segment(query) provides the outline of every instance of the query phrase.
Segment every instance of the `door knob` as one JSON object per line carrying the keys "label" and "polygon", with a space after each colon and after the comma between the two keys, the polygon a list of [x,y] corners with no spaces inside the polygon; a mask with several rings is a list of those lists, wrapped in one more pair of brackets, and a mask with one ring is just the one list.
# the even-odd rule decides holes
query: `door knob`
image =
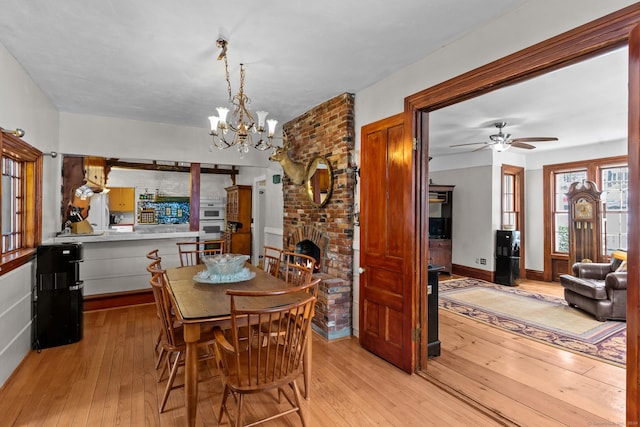
{"label": "door knob", "polygon": [[360,266],[358,270],[359,274],[363,274],[365,271],[365,269],[361,267]]}

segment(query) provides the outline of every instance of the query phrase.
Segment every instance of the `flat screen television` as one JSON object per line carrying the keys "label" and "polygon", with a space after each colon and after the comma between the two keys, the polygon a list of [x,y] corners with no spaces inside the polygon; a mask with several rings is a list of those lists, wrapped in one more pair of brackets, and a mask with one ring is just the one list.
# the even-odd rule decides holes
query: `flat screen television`
{"label": "flat screen television", "polygon": [[429,238],[448,238],[447,223],[447,218],[437,217],[429,217]]}

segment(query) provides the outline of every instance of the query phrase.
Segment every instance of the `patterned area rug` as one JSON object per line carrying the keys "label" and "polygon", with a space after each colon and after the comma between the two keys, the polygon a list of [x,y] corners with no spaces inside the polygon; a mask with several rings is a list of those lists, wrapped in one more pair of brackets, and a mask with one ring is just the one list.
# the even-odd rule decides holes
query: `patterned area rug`
{"label": "patterned area rug", "polygon": [[463,278],[439,282],[439,306],[444,309],[559,348],[595,358],[614,365],[624,367],[626,359],[626,323],[615,321],[600,322],[585,312],[568,306],[564,299],[552,296],[548,296],[494,284],[476,279]]}

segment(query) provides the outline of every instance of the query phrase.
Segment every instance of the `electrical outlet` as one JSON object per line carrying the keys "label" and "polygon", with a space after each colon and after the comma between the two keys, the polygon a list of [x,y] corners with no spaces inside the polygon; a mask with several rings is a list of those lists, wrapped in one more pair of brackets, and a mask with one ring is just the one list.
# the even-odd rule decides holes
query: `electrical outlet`
{"label": "electrical outlet", "polygon": [[476,258],[475,261],[476,264],[479,264],[479,258]]}
{"label": "electrical outlet", "polygon": [[480,264],[482,265],[486,265],[486,259],[484,258],[480,258]]}

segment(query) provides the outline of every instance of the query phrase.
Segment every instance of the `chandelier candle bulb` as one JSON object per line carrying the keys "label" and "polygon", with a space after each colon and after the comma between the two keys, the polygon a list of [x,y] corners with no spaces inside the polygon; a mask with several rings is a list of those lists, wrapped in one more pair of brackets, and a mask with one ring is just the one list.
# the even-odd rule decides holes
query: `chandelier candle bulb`
{"label": "chandelier candle bulb", "polygon": [[216,116],[211,116],[207,117],[209,118],[211,125],[211,135],[217,135],[218,124],[220,119]]}
{"label": "chandelier candle bulb", "polygon": [[224,131],[222,132],[226,134],[227,130],[227,115],[229,111],[229,109],[225,107],[217,107],[216,109],[218,113],[219,117],[219,127]]}
{"label": "chandelier candle bulb", "polygon": [[273,119],[269,119],[268,121],[267,119],[268,131],[268,137],[271,138],[272,138],[275,132],[275,129],[277,124],[277,120]]}
{"label": "chandelier candle bulb", "polygon": [[264,111],[260,110],[262,111],[256,111],[256,115],[258,116],[258,123],[257,132],[264,132],[265,120],[268,114],[268,112]]}

